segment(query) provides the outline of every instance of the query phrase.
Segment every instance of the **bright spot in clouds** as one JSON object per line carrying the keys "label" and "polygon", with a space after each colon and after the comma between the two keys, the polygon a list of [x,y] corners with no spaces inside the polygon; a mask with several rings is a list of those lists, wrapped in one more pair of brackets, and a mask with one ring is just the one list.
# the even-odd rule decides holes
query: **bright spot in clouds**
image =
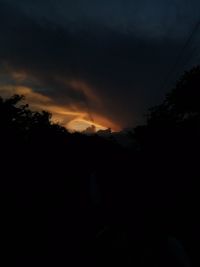
{"label": "bright spot in clouds", "polygon": [[[64,126],[71,131],[83,131],[92,126],[95,126],[96,131],[101,130],[105,130],[106,128],[110,128],[116,131],[117,126],[107,119],[96,114],[93,114],[94,122],[90,120],[90,116],[87,111],[83,110],[79,110],[78,108],[71,108],[63,105],[63,106],[57,104],[49,97],[37,92],[33,91],[30,87],[24,86],[12,85],[4,84],[0,84],[0,96],[7,98],[15,94],[25,95],[25,101],[29,104],[31,109],[40,111],[41,110],[46,110],[52,114],[52,121],[60,124]],[[23,79],[23,76],[16,75],[19,80]]]}
{"label": "bright spot in clouds", "polygon": [[67,126],[67,128],[68,128],[72,130],[78,131],[82,131],[92,126],[94,126],[96,130],[96,131],[101,130],[106,130],[106,127],[100,125],[96,123],[93,123],[93,122],[82,119],[77,119],[70,121]]}

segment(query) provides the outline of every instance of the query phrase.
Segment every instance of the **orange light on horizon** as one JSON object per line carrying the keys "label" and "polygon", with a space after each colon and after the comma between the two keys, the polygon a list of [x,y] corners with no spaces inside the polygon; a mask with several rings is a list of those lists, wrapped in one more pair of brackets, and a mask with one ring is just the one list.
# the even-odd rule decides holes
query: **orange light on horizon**
{"label": "orange light on horizon", "polygon": [[72,131],[76,131],[81,132],[85,130],[89,127],[90,127],[94,126],[96,131],[102,130],[106,130],[107,128],[107,127],[100,125],[100,124],[85,120],[86,119],[77,119],[70,121],[66,126],[66,128]]}
{"label": "orange light on horizon", "polygon": [[70,131],[76,131],[80,132],[84,131],[88,128],[94,126],[96,131],[105,130],[109,128],[113,131],[116,131],[120,129],[119,125],[115,124],[114,122],[110,120],[104,115],[98,114],[94,112],[92,114],[94,121],[91,121],[90,116],[86,110],[84,110],[76,104],[67,106],[59,105],[57,104],[49,97],[40,93],[36,92],[31,88],[26,86],[12,85],[0,85],[0,94],[4,97],[8,97],[14,94],[20,94],[24,95],[26,100],[32,110],[40,111],[45,110],[52,114],[52,120],[54,123],[58,123],[65,127]]}

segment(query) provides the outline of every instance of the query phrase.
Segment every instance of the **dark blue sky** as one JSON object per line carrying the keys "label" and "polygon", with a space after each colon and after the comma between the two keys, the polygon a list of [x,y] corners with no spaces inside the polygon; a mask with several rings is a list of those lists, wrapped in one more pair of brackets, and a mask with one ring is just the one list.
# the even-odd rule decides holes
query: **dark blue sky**
{"label": "dark blue sky", "polygon": [[[5,93],[6,84],[28,87],[37,95],[37,100],[40,95],[49,98],[49,103],[67,110],[84,112],[88,113],[88,106],[97,122],[106,126],[112,126],[112,123],[121,127],[134,126],[141,122],[148,107],[159,103],[171,86],[161,87],[167,73],[173,64],[194,26],[200,18],[200,1],[196,0],[122,0],[102,1],[88,0],[55,1],[47,0],[27,0],[19,1],[9,0],[5,1],[0,0],[0,61],[1,73],[0,90]],[[199,62],[200,54],[200,45],[199,30],[185,52],[181,63],[171,80],[174,81],[179,73]],[[66,120],[67,124],[74,117],[70,117]]]}

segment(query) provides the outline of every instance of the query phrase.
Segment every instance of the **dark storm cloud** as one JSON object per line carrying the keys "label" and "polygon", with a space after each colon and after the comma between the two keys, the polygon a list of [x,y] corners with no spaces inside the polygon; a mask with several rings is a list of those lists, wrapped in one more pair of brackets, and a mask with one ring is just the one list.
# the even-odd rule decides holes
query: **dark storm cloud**
{"label": "dark storm cloud", "polygon": [[37,79],[39,86],[35,86],[34,89],[53,98],[57,103],[64,104],[76,103],[82,107],[87,96],[81,91],[75,90],[66,80],[77,80],[85,83],[101,101],[103,105],[97,105],[88,99],[92,110],[126,126],[136,123],[142,116],[148,106],[159,102],[165,91],[160,88],[163,78],[173,62],[199,15],[200,3],[196,1],[177,0],[153,1],[97,1],[14,1],[0,1],[0,57],[1,63],[6,63],[16,70],[22,70],[31,76]]}
{"label": "dark storm cloud", "polygon": [[19,1],[7,0],[8,2],[13,3],[22,8],[25,13],[35,18],[46,18],[57,24],[65,25],[73,22],[73,27],[83,28],[82,21],[91,21],[114,28],[118,30],[131,30],[145,36],[150,35],[152,36],[165,35],[170,31],[170,35],[184,35],[187,30],[190,30],[190,24],[199,18],[199,9],[200,5],[198,0],[116,0],[84,0],[86,1],[78,0],[63,0],[55,1],[47,0],[39,1],[23,0]]}

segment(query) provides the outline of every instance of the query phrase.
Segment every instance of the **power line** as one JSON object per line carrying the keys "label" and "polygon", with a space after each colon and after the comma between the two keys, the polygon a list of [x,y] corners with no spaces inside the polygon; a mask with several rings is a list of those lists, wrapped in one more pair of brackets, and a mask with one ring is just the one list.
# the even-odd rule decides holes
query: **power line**
{"label": "power line", "polygon": [[85,93],[84,90],[82,90],[83,100],[85,104],[87,111],[89,119],[93,124],[94,122],[94,120],[91,110],[89,103],[89,102]]}
{"label": "power line", "polygon": [[200,26],[200,18],[195,25],[193,29],[186,40],[186,41],[179,53],[176,59],[176,60],[172,66],[172,67],[167,74],[165,78],[163,83],[162,84],[161,89],[165,89],[168,84],[168,83],[173,75],[173,74],[177,72],[176,70],[179,66],[179,64],[188,46],[190,46],[191,43]]}
{"label": "power line", "polygon": [[187,64],[191,64],[190,63],[194,58],[194,57],[198,58],[200,54],[198,53],[197,55],[198,49],[196,46],[191,52],[184,62],[183,61],[182,69],[184,69],[189,65]]}

